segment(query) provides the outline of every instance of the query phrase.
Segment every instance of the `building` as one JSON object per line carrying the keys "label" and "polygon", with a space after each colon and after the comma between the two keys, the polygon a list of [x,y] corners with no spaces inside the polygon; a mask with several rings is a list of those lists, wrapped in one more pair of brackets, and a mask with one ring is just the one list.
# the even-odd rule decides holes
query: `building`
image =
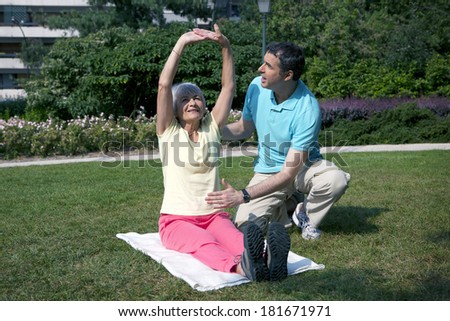
{"label": "building", "polygon": [[23,93],[18,86],[18,79],[25,77],[30,73],[30,69],[24,65],[19,56],[22,44],[38,38],[45,47],[53,44],[57,38],[78,36],[77,30],[51,30],[37,24],[35,20],[38,14],[44,14],[48,15],[59,14],[63,11],[78,10],[84,10],[88,8],[87,0],[11,0],[0,0],[0,99],[13,98]]}
{"label": "building", "polygon": [[216,0],[215,3],[214,8],[216,18],[217,17],[226,17],[231,20],[240,20],[240,8],[243,1],[244,0]]}

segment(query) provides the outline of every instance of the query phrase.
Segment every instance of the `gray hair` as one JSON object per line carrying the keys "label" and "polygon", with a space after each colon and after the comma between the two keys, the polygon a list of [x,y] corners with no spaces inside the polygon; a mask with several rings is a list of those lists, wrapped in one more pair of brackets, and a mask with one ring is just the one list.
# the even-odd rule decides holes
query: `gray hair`
{"label": "gray hair", "polygon": [[185,83],[181,83],[173,85],[172,89],[173,103],[173,107],[176,114],[177,110],[177,106],[178,100],[182,97],[190,97],[199,96],[201,99],[203,103],[204,108],[204,112],[205,114],[207,110],[206,101],[202,91],[201,90],[198,86],[192,83],[187,82]]}

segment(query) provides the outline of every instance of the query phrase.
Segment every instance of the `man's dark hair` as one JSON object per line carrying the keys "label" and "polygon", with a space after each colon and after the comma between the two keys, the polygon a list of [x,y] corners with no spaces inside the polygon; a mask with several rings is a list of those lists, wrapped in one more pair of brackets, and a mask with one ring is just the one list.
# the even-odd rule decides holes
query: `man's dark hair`
{"label": "man's dark hair", "polygon": [[302,75],[305,64],[304,50],[300,47],[290,42],[270,42],[267,47],[266,52],[270,53],[276,56],[280,61],[280,68],[282,72],[293,71],[293,78],[296,82],[300,77]]}

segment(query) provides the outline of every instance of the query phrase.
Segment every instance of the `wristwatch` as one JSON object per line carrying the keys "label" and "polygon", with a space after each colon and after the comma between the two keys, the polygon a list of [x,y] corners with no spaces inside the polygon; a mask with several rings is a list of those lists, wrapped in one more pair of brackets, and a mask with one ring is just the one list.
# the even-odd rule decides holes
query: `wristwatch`
{"label": "wristwatch", "polygon": [[250,194],[248,193],[246,189],[242,189],[243,197],[244,203],[246,203],[250,202],[251,198]]}

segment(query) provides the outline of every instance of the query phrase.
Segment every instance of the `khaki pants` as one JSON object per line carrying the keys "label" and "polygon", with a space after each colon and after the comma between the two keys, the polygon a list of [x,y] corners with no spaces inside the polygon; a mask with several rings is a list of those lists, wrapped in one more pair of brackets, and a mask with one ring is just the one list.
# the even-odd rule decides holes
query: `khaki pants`
{"label": "khaki pants", "polygon": [[[305,194],[304,203],[304,207],[309,217],[312,226],[317,227],[326,215],[334,203],[338,201],[345,192],[350,180],[350,175],[340,169],[330,161],[324,160],[303,166],[298,174],[294,182],[287,187],[265,196],[252,200],[246,204],[241,204],[236,211],[235,220],[235,224],[240,228],[248,221],[252,221],[259,225],[263,230],[266,230],[269,222],[280,222],[287,226],[291,225],[291,220],[286,208],[286,203],[296,190]],[[267,174],[255,173],[248,186],[254,185],[275,174]]]}

